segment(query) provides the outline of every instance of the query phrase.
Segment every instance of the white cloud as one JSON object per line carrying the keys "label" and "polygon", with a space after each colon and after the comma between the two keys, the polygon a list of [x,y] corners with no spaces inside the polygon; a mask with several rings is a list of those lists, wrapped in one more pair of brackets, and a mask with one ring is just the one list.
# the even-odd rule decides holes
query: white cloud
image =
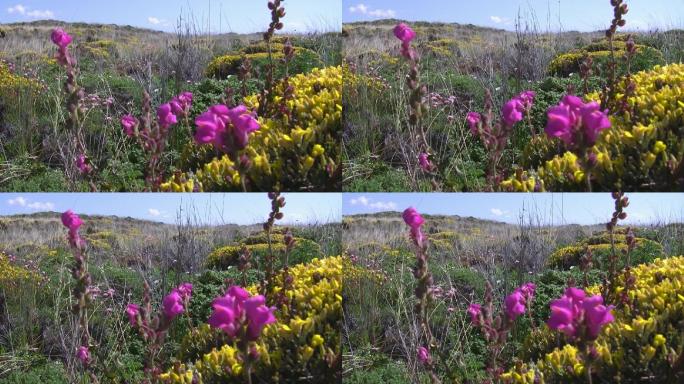
{"label": "white cloud", "polygon": [[368,198],[364,196],[359,196],[358,198],[354,198],[350,200],[350,205],[358,205],[369,208],[377,210],[397,210],[397,205],[393,202],[387,202],[379,201],[375,202]]}
{"label": "white cloud", "polygon": [[48,10],[34,10],[26,13],[26,15],[30,17],[37,18],[45,19],[54,18],[54,14],[52,11]]}
{"label": "white cloud", "polygon": [[15,205],[24,207],[27,203],[26,199],[20,196],[16,198],[8,200],[8,204],[12,206],[16,206]]}
{"label": "white cloud", "polygon": [[160,19],[156,17],[148,17],[148,21],[150,24],[157,25],[167,26],[169,25],[168,21],[164,19]]}
{"label": "white cloud", "polygon": [[34,202],[26,205],[28,208],[36,210],[54,210],[55,207],[53,203],[49,202]]}
{"label": "white cloud", "polygon": [[507,212],[497,208],[493,208],[489,210],[493,215],[498,216],[502,216]]}
{"label": "white cloud", "polygon": [[24,16],[27,16],[31,18],[35,18],[39,19],[40,18],[45,19],[50,18],[54,18],[54,12],[50,10],[30,10],[30,8],[25,6],[21,4],[18,4],[12,7],[7,8],[7,12],[11,14],[16,14]]}
{"label": "white cloud", "polygon": [[490,16],[490,20],[497,24],[510,24],[511,20],[509,18],[497,16]]}
{"label": "white cloud", "polygon": [[161,215],[161,211],[160,211],[157,209],[148,209],[148,213],[152,216],[154,216],[156,217]]}
{"label": "white cloud", "polygon": [[369,202],[369,200],[364,196],[360,196],[360,197],[353,199],[351,199],[350,203],[353,205],[360,205],[367,206]]}
{"label": "white cloud", "polygon": [[355,6],[351,6],[348,10],[352,13],[358,13],[365,14],[368,12],[368,8],[364,3],[363,5],[362,3]]}
{"label": "white cloud", "polygon": [[349,7],[349,13],[357,13],[363,15],[379,18],[392,18],[396,17],[396,11],[389,9],[374,9],[362,3],[357,4],[357,5]]}
{"label": "white cloud", "polygon": [[27,208],[35,210],[44,210],[42,211],[50,210],[54,210],[55,206],[52,202],[31,202],[27,199],[21,196],[19,196],[14,199],[7,200],[7,203],[11,206],[15,206]]}

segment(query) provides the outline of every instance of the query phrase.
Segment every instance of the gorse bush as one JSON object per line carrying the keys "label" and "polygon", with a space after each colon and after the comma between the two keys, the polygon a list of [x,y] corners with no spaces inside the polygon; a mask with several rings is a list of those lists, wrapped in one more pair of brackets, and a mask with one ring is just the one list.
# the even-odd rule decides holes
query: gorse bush
{"label": "gorse bush", "polygon": [[[315,259],[310,263],[292,267],[289,273],[293,281],[286,287],[279,277],[271,293],[277,296],[279,291],[283,291],[283,303],[276,305],[277,322],[266,327],[261,338],[255,346],[256,360],[253,367],[255,377],[268,382],[295,382],[307,377],[315,377],[325,382],[336,380],[339,374],[340,354],[340,337],[338,328],[342,315],[342,303],[341,292],[343,271],[341,257],[331,257],[323,259]],[[244,362],[238,353],[239,348],[225,340],[220,333],[205,325],[194,330],[183,339],[180,356],[183,362],[160,376],[162,381],[170,383],[243,383]],[[250,287],[249,291],[256,291],[258,287]]]}
{"label": "gorse bush", "polygon": [[[679,63],[666,66],[657,66],[653,70],[638,73],[633,76],[635,87],[632,95],[626,95],[623,82],[619,84],[617,102],[628,105],[628,111],[610,116],[611,128],[601,132],[594,147],[590,149],[590,155],[594,161],[591,184],[597,189],[609,189],[613,187],[633,190],[676,189],[682,178],[680,164],[684,154],[680,141],[684,110],[680,96],[684,87],[684,66]],[[501,183],[505,189],[520,190],[530,190],[525,183],[549,190],[577,190],[587,183],[586,167],[582,166],[577,155],[569,151],[545,161],[534,171],[521,173]],[[588,100],[598,100],[600,95],[595,93],[586,96]]]}
{"label": "gorse bush", "polygon": [[[549,71],[552,75],[565,77],[571,74],[580,72],[580,68],[582,63],[587,56],[591,58],[597,67],[604,67],[609,61],[612,55],[619,59],[625,54],[626,46],[624,42],[615,42],[614,47],[615,51],[611,53],[607,42],[604,41],[592,44],[582,49],[561,54],[556,57],[549,65]],[[636,44],[636,52],[631,65],[631,70],[636,71],[648,70],[657,65],[661,65],[665,64],[664,58],[662,53],[654,48],[647,46]],[[627,65],[621,64],[618,69],[618,74],[623,75],[627,73]]]}
{"label": "gorse bush", "polygon": [[[341,113],[342,72],[340,67],[330,67],[322,69],[315,69],[311,73],[298,75],[276,87],[274,99],[279,102],[269,104],[273,118],[259,118],[260,129],[253,133],[240,161],[249,163],[250,167],[246,171],[228,155],[216,158],[193,173],[175,175],[172,179],[162,185],[162,189],[170,191],[222,191],[241,190],[243,183],[254,189],[291,189],[298,185],[305,189],[332,190],[339,182],[339,140],[341,133]],[[245,104],[252,109],[259,109],[260,103],[257,96],[253,95],[245,99]],[[290,115],[283,115],[277,112],[282,106],[292,111]],[[291,99],[284,100],[285,91],[291,92]]]}
{"label": "gorse bush", "polygon": [[251,253],[252,257],[257,260],[261,260],[265,254],[273,252],[280,261],[287,250],[288,255],[289,264],[294,265],[322,256],[320,245],[309,239],[294,237],[294,247],[288,250],[283,240],[283,236],[274,235],[271,241],[271,245],[261,236],[245,239],[241,244],[224,246],[213,251],[207,258],[207,267],[215,269],[225,269],[231,266],[238,266],[243,248]]}
{"label": "gorse bush", "polygon": [[[614,310],[615,322],[608,325],[596,341],[592,373],[587,374],[587,367],[578,348],[570,344],[557,344],[555,339],[540,335],[533,335],[537,351],[531,354],[539,356],[538,360],[522,364],[503,374],[501,378],[508,382],[523,383],[542,383],[547,382],[586,383],[589,374],[595,382],[612,382],[616,380],[626,383],[657,382],[676,382],[682,378],[682,372],[676,357],[682,356],[684,341],[681,327],[684,304],[681,299],[684,293],[684,257],[674,257],[660,260],[633,268],[634,286],[628,289],[626,303]],[[615,287],[614,295],[625,289],[623,280],[621,285]]]}
{"label": "gorse bush", "polygon": [[[284,57],[282,44],[273,44],[271,55],[260,45],[247,47],[240,52],[217,57],[210,62],[207,68],[206,73],[208,77],[222,79],[232,75],[238,75],[245,60],[249,60],[253,72],[257,75],[262,74],[266,67],[270,64],[271,60],[282,61]],[[314,68],[320,68],[322,64],[321,60],[315,52],[305,48],[298,47],[294,47],[294,56],[291,63],[288,68],[290,74],[296,74],[305,73]],[[279,68],[276,74],[280,76],[284,75],[284,69]]]}

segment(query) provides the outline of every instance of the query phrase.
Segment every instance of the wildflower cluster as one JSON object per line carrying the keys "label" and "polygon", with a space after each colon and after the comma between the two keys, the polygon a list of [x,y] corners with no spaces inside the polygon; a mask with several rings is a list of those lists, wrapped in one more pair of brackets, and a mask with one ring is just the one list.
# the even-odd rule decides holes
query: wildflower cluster
{"label": "wildflower cluster", "polygon": [[40,83],[30,78],[14,73],[11,63],[0,61],[0,94],[4,97],[17,97],[21,92],[26,91],[32,94],[36,94],[40,91],[41,87]]}
{"label": "wildflower cluster", "polygon": [[189,126],[188,120],[192,104],[193,96],[192,92],[184,92],[174,98],[167,103],[161,105],[157,108],[156,119],[151,116],[151,102],[149,94],[145,91],[143,99],[143,113],[140,120],[132,115],[126,115],[121,118],[121,124],[126,135],[135,139],[148,156],[146,180],[149,189],[157,192],[164,177],[163,163],[161,165],[161,157],[167,145],[171,127],[179,123],[179,119],[184,119],[185,125]]}
{"label": "wildflower cluster", "polygon": [[[508,143],[509,138],[513,131],[514,126],[523,119],[525,115],[529,116],[536,94],[534,91],[524,91],[507,102],[502,108],[500,120],[495,121],[493,114],[492,107],[491,94],[487,91],[485,102],[485,113],[469,112],[466,118],[470,130],[474,136],[479,138],[487,151],[488,155],[488,167],[487,176],[490,186],[497,186],[500,180],[499,166],[504,150]],[[534,137],[534,131],[531,128]]]}
{"label": "wildflower cluster", "polygon": [[[162,381],[168,383],[244,383],[248,360],[254,376],[267,381],[287,381],[302,377],[319,377],[334,381],[338,374],[341,362],[339,325],[342,315],[342,300],[341,293],[343,269],[342,257],[315,259],[309,263],[295,266],[290,269],[289,275],[292,281],[288,284],[278,274],[272,291],[265,293],[266,303],[287,284],[286,294],[291,300],[275,308],[276,322],[264,326],[260,338],[248,343],[250,356],[246,356],[238,338],[226,338],[225,331],[212,329],[210,325],[201,326],[188,334],[182,344],[182,350],[179,356],[182,362],[173,366],[169,371],[159,376]],[[263,319],[270,319],[265,303],[262,308],[260,299],[257,306]],[[250,286],[245,291],[253,294],[259,290],[259,286]]]}
{"label": "wildflower cluster", "polygon": [[[536,334],[533,343],[536,347],[533,362],[519,365],[500,376],[507,382],[520,383],[540,383],[549,382],[586,383],[589,376],[595,382],[614,382],[619,379],[623,382],[637,382],[644,377],[657,378],[663,382],[677,382],[682,379],[681,364],[684,340],[680,324],[684,303],[681,299],[684,295],[684,257],[675,257],[667,259],[657,259],[653,263],[640,265],[632,269],[634,287],[627,292],[631,304],[608,311],[609,307],[603,305],[596,295],[587,297],[586,293],[597,293],[601,287],[593,287],[585,291],[566,292],[561,302],[555,302],[550,326],[563,330],[573,339],[584,333],[583,338],[593,340],[587,353],[581,346],[570,344],[558,347],[545,336]],[[612,295],[624,289],[625,280],[621,277]]]}
{"label": "wildflower cluster", "polygon": [[160,313],[155,313],[152,307],[152,302],[148,284],[145,282],[144,306],[133,303],[129,303],[126,309],[126,314],[129,320],[130,325],[139,332],[146,344],[147,350],[144,370],[147,377],[147,383],[156,382],[156,378],[161,372],[156,360],[158,354],[162,346],[169,328],[176,317],[186,312],[192,293],[193,286],[189,283],[184,283],[174,289],[167,295],[163,298]]}
{"label": "wildflower cluster", "polygon": [[503,372],[501,365],[500,356],[503,350],[507,339],[516,319],[525,313],[530,311],[536,288],[535,284],[528,282],[515,289],[512,293],[507,296],[504,301],[504,310],[500,313],[495,313],[492,297],[492,292],[491,285],[487,284],[487,290],[485,296],[485,306],[475,303],[471,303],[468,308],[467,313],[469,315],[472,325],[479,328],[488,343],[489,351],[489,359],[487,363],[487,370],[494,378]]}
{"label": "wildflower cluster", "polygon": [[[665,190],[678,188],[684,177],[682,162],[683,154],[676,135],[672,134],[681,121],[684,109],[679,97],[684,86],[682,64],[657,67],[631,75],[631,64],[640,48],[628,36],[626,42],[608,40],[608,53],[612,55],[613,46],[623,49],[628,70],[623,79],[614,81],[601,93],[592,93],[585,96],[584,100],[566,95],[559,106],[549,109],[546,131],[550,137],[556,137],[564,141],[567,152],[542,160],[535,170],[516,170],[515,174],[500,184],[504,190],[529,191],[532,184],[539,190],[587,190],[598,189]],[[613,35],[617,27],[624,24],[623,16],[627,6],[619,1],[614,4],[616,12],[609,34]],[[610,108],[610,112],[599,107],[599,103]],[[533,149],[524,151],[533,154]]]}
{"label": "wildflower cluster", "polygon": [[15,258],[0,251],[0,287],[7,289],[11,289],[15,287],[17,283],[24,281],[37,281],[41,278],[36,273],[15,263]]}
{"label": "wildflower cluster", "polygon": [[[339,181],[340,164],[338,143],[341,132],[341,112],[342,72],[341,67],[330,67],[322,69],[315,69],[309,73],[290,77],[287,88],[292,88],[292,95],[286,103],[289,114],[280,114],[278,105],[273,105],[254,122],[244,126],[260,128],[249,135],[249,140],[237,159],[228,155],[215,158],[192,173],[179,173],[162,185],[162,189],[168,191],[227,191],[245,188],[249,190],[275,190],[286,189],[296,185],[303,186],[307,189],[332,189]],[[243,101],[247,111],[260,110],[258,95],[250,95]],[[273,100],[280,100],[288,90],[282,83],[274,88]],[[248,114],[241,114],[243,120],[249,119]]]}
{"label": "wildflower cluster", "polygon": [[76,284],[72,292],[76,303],[72,307],[72,311],[77,317],[78,325],[76,330],[78,347],[76,349],[75,355],[81,362],[83,368],[93,382],[98,382],[97,378],[92,370],[92,366],[94,362],[90,355],[91,341],[90,331],[88,326],[89,320],[88,310],[92,301],[92,292],[91,287],[92,283],[91,276],[88,270],[88,255],[86,251],[86,244],[80,235],[79,230],[83,222],[77,214],[70,210],[68,210],[61,215],[61,222],[68,230],[68,241],[71,247],[74,258],[74,265],[72,268],[72,275]]}

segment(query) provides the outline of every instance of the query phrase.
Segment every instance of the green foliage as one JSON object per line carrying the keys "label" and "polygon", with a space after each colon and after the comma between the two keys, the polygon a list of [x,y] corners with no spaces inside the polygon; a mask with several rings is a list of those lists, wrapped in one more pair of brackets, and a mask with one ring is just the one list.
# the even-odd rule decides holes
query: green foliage
{"label": "green foliage", "polygon": [[344,377],[344,383],[361,384],[384,384],[388,383],[405,384],[410,384],[411,382],[408,369],[403,362],[391,360],[386,355],[372,355],[368,358],[371,360],[371,365],[360,369],[353,369],[350,375]]}
{"label": "green foliage", "polygon": [[28,370],[16,371],[11,372],[5,377],[0,379],[0,384],[70,384],[64,367],[61,363],[45,361],[39,365],[33,366]]}
{"label": "green foliage", "polygon": [[[252,264],[258,267],[263,265],[264,258],[272,251],[277,265],[281,267],[284,261],[286,247],[283,242],[277,242],[272,240],[270,248],[267,242],[244,244],[244,246],[251,252]],[[207,264],[209,268],[223,270],[229,267],[237,266],[241,253],[242,245],[238,244],[221,247],[213,251],[207,258]],[[307,262],[315,258],[322,256],[321,247],[316,243],[307,239],[294,237],[295,244],[288,256],[288,261],[289,265],[293,265]],[[266,240],[259,237],[257,241]]]}

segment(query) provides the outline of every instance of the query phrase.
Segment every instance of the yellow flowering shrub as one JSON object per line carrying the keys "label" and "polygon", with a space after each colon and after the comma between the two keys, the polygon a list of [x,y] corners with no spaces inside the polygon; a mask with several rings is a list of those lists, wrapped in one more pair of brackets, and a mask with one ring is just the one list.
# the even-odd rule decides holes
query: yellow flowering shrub
{"label": "yellow flowering shrub", "polygon": [[[592,254],[592,263],[595,268],[607,268],[607,263],[608,257],[612,252],[612,246],[609,238],[605,233],[584,240],[576,244],[558,248],[550,255],[546,262],[548,267],[566,269],[580,265],[583,258],[589,250]],[[630,258],[633,264],[648,262],[664,255],[664,250],[661,244],[649,239],[635,237],[635,248],[631,251]],[[614,240],[615,242],[615,254],[622,255],[627,248],[624,235],[616,235]]]}
{"label": "yellow flowering shrub", "polygon": [[[595,68],[603,67],[609,60],[611,56],[607,40],[604,40],[593,43],[581,49],[572,51],[558,55],[553,59],[549,65],[549,71],[552,75],[563,76],[567,76],[572,73],[578,73],[585,56],[587,55],[592,58]],[[632,70],[646,70],[651,68],[656,65],[663,65],[665,62],[662,52],[652,47],[636,44],[636,54],[633,59]],[[614,42],[615,56],[619,61],[625,53],[626,47],[625,42],[620,41]],[[624,73],[625,68],[618,68],[618,71]]]}
{"label": "yellow flowering shrub", "polygon": [[7,63],[0,61],[0,97],[6,98],[8,100],[15,98],[22,92],[28,92],[33,94],[37,94],[41,88],[40,84],[34,80],[11,72]]}
{"label": "yellow flowering shrub", "polygon": [[38,281],[40,277],[36,273],[25,268],[14,264],[10,262],[9,256],[4,253],[0,252],[0,288],[15,288],[20,282],[31,282]]}
{"label": "yellow flowering shrub", "polygon": [[[286,249],[284,242],[282,240],[282,235],[273,235],[270,249],[265,237],[258,236],[248,238],[239,244],[226,246],[215,249],[207,258],[206,264],[209,268],[220,269],[225,269],[231,266],[237,266],[241,252],[243,246],[251,252],[253,258],[260,259],[272,249],[277,260],[280,260]],[[322,252],[319,244],[311,240],[303,238],[294,237],[295,244],[293,248],[290,252],[289,259],[290,264],[296,263],[313,258],[322,256]],[[280,236],[280,241],[276,240]]]}
{"label": "yellow flowering shrub", "polygon": [[[596,164],[591,172],[594,190],[664,190],[677,189],[678,181],[682,176],[681,163],[684,158],[684,143],[681,139],[684,122],[684,64],[673,64],[665,66],[657,66],[651,70],[637,73],[632,77],[636,86],[635,94],[624,100],[624,82],[620,82],[617,92],[617,105],[625,101],[633,112],[610,116],[612,127],[602,132],[592,151],[596,159]],[[501,188],[510,191],[532,191],[535,184],[538,190],[582,190],[586,188],[586,176],[575,154],[568,152],[536,165],[536,170],[520,171],[501,183]],[[586,96],[587,100],[599,101],[600,95],[595,93]]]}
{"label": "yellow flowering shrub", "polygon": [[[290,269],[290,275],[293,279],[292,287],[284,292],[290,303],[278,307],[275,313],[278,322],[265,327],[261,337],[255,344],[259,357],[253,367],[253,376],[264,382],[294,382],[306,377],[320,378],[324,382],[335,382],[341,365],[340,332],[342,313],[342,295],[343,260],[340,256],[314,260],[307,264],[295,266]],[[211,383],[244,383],[242,360],[235,344],[224,339],[222,333],[204,325],[190,332],[183,341],[179,357],[181,361],[160,376],[161,382],[190,384]],[[282,278],[278,278],[273,291],[265,296],[272,298],[283,290]],[[249,287],[249,291],[256,293],[257,287]]]}
{"label": "yellow flowering shrub", "polygon": [[[615,321],[606,326],[595,342],[596,356],[592,368],[593,382],[608,383],[618,382],[623,383],[679,383],[684,377],[675,371],[674,362],[684,351],[684,333],[681,328],[684,317],[684,256],[656,260],[652,263],[640,265],[631,270],[635,280],[634,288],[628,291],[629,305],[622,305],[613,310]],[[501,376],[506,383],[585,383],[587,366],[582,356],[574,346],[558,343],[558,338],[534,334],[532,351],[527,352],[532,362],[521,363]],[[623,292],[622,281],[615,289],[615,293]],[[547,335],[554,332],[546,328],[539,332]],[[596,292],[599,287],[594,287],[588,291]]]}
{"label": "yellow flowering shrub", "polygon": [[[202,191],[222,191],[241,190],[243,177],[247,177],[252,190],[286,190],[296,187],[309,190],[318,189],[332,189],[337,179],[336,172],[340,162],[341,114],[342,70],[340,66],[315,69],[310,73],[293,76],[289,81],[294,90],[294,97],[286,102],[289,109],[293,111],[292,120],[287,116],[281,116],[275,111],[282,99],[284,85],[280,84],[276,87],[274,99],[267,114],[258,118],[262,128],[251,135],[249,143],[243,152],[253,164],[246,174],[241,174],[231,159],[226,155],[216,158],[195,171],[194,175],[178,174],[162,186],[162,190],[179,192]],[[250,110],[258,109],[258,95],[251,95],[244,100]]]}

